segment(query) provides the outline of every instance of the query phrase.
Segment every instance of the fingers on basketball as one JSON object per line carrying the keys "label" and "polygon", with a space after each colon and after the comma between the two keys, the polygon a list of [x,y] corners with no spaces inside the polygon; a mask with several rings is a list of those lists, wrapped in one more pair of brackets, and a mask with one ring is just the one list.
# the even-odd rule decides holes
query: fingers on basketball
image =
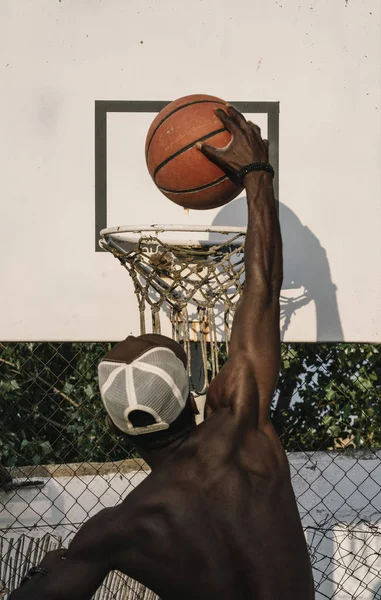
{"label": "fingers on basketball", "polygon": [[244,129],[247,124],[247,122],[244,116],[232,105],[228,105],[228,112],[229,116],[234,123],[242,129],[243,127]]}
{"label": "fingers on basketball", "polygon": [[261,130],[259,126],[255,124],[251,121],[246,122],[248,123],[256,135],[257,136],[261,139],[262,139],[263,144],[267,151],[268,153],[269,147],[269,140],[261,138]]}
{"label": "fingers on basketball", "polygon": [[251,121],[248,121],[248,123],[255,134],[260,138],[261,138],[261,128],[257,125]]}
{"label": "fingers on basketball", "polygon": [[229,114],[224,110],[219,108],[215,110],[215,113],[222,123],[226,128],[232,135],[237,131],[237,125],[235,121],[231,116],[229,112]]}

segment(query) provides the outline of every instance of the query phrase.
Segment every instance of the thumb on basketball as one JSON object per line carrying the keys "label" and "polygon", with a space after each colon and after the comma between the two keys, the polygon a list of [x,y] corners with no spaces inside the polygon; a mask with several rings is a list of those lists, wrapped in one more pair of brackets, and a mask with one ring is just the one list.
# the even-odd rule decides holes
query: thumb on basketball
{"label": "thumb on basketball", "polygon": [[200,151],[210,160],[215,163],[218,163],[219,161],[220,150],[214,147],[204,143],[199,142],[196,144],[196,148]]}

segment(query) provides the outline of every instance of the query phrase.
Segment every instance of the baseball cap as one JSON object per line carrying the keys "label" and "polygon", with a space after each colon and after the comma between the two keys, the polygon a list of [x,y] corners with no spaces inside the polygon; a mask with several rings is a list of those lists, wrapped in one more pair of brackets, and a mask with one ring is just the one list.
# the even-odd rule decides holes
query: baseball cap
{"label": "baseball cap", "polygon": [[[189,394],[189,379],[183,363],[170,348],[155,345],[142,352],[139,356],[131,360],[123,360],[123,345],[127,341],[120,343],[118,352],[111,351],[100,363],[98,369],[99,387],[103,403],[113,423],[122,431],[130,435],[138,435],[151,433],[169,428],[170,424],[174,422],[185,407]],[[137,410],[144,412],[151,415],[153,423],[142,427],[135,427],[129,418],[130,413]]]}

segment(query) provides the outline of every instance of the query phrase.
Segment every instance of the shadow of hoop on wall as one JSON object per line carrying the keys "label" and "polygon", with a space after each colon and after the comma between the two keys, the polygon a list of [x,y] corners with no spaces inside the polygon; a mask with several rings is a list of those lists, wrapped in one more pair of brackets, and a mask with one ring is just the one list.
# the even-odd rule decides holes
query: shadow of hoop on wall
{"label": "shadow of hoop on wall", "polygon": [[[281,295],[281,334],[283,339],[295,315],[304,307],[313,302],[316,325],[316,332],[314,336],[314,341],[343,341],[343,334],[336,296],[337,289],[332,280],[328,258],[325,250],[321,245],[318,239],[308,227],[302,224],[298,217],[285,205],[279,202],[279,210],[283,242],[284,272],[284,277]],[[247,203],[245,197],[241,197],[223,207],[213,221],[213,225],[218,226],[228,225],[233,226],[247,226]],[[306,342],[308,339],[308,332],[306,332]]]}
{"label": "shadow of hoop on wall", "polygon": [[381,600],[381,581],[379,580],[378,579],[376,586],[373,590],[374,596],[374,600]]}

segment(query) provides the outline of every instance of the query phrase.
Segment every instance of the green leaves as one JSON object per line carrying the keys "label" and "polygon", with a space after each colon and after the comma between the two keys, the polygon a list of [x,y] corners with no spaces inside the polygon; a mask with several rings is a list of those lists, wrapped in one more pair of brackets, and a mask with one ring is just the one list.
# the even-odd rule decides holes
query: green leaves
{"label": "green leaves", "polygon": [[34,464],[116,460],[126,458],[131,449],[127,443],[117,441],[104,429],[105,412],[98,393],[97,364],[112,345],[108,343],[69,344],[28,343],[24,344],[1,344],[0,371],[0,421],[1,425],[0,444],[0,461],[9,466]]}
{"label": "green leaves", "polygon": [[[273,408],[273,419],[285,445],[288,450],[324,450],[349,444],[369,447],[381,445],[381,420],[380,416],[381,388],[381,347],[370,344],[290,344],[282,347],[282,369],[278,385],[278,396]],[[281,403],[283,410],[278,410]]]}
{"label": "green leaves", "polygon": [[[119,460],[131,454],[132,448],[126,440],[113,438],[106,430],[104,423],[105,413],[98,391],[97,366],[112,344],[98,343],[36,343],[0,344],[0,453],[2,462],[8,466],[32,464]],[[272,407],[272,416],[274,424],[287,450],[324,450],[349,444],[364,447],[381,446],[381,347],[370,344],[320,344],[283,344],[281,355],[282,367]],[[219,352],[222,363],[226,358],[226,351],[222,345]]]}
{"label": "green leaves", "polygon": [[62,392],[65,394],[70,394],[74,388],[74,384],[71,384],[67,382],[66,381],[63,387]]}

